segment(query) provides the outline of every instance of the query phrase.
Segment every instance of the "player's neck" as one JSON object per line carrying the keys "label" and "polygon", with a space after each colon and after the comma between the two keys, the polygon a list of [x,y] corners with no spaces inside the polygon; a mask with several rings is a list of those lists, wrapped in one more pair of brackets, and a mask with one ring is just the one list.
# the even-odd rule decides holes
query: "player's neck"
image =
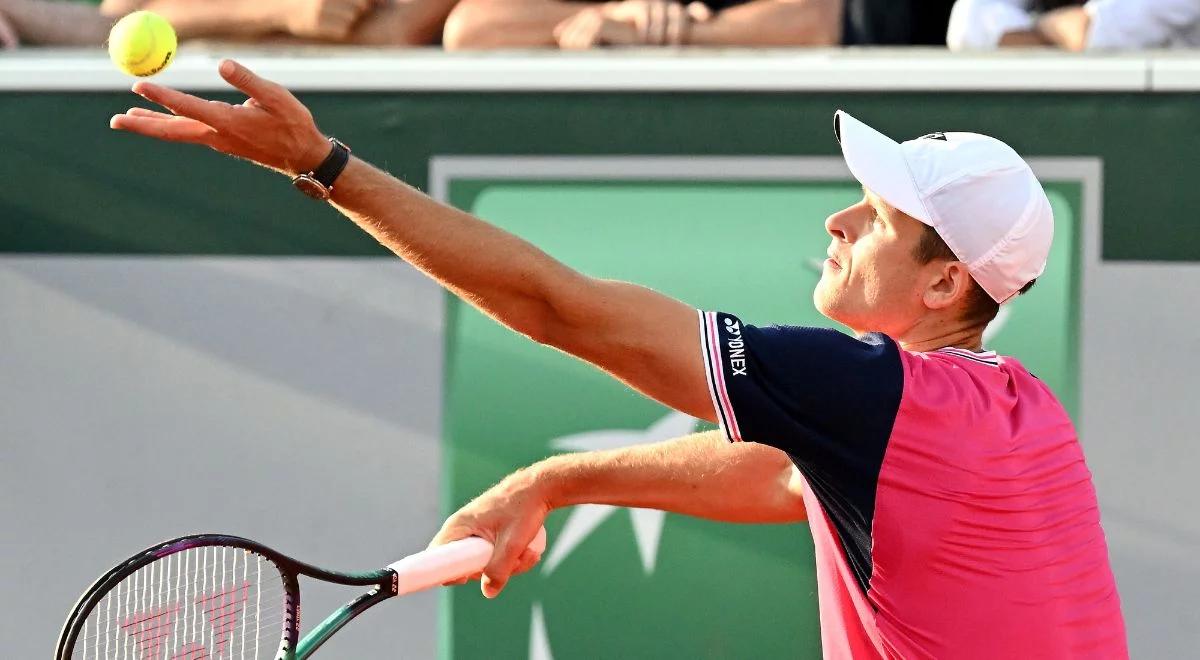
{"label": "player's neck", "polygon": [[951,347],[975,351],[983,351],[983,332],[986,325],[974,324],[967,325],[960,321],[949,322],[939,319],[931,319],[916,324],[896,339],[905,350],[916,352],[926,352]]}

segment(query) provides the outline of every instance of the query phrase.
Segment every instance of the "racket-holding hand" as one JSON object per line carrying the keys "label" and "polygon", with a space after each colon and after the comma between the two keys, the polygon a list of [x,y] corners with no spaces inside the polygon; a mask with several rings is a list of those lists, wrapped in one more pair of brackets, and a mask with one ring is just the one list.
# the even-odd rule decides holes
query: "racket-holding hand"
{"label": "racket-holding hand", "polygon": [[488,540],[494,544],[493,555],[482,572],[448,584],[461,584],[473,579],[480,579],[483,595],[488,598],[495,598],[506,585],[511,576],[528,571],[540,560],[541,554],[529,548],[551,508],[538,485],[531,470],[525,469],[512,474],[461,508],[447,519],[431,543],[431,547],[474,536]]}
{"label": "racket-holding hand", "polygon": [[249,97],[244,103],[237,105],[201,98],[149,82],[138,82],[132,88],[135,93],[168,110],[170,114],[137,107],[111,118],[110,127],[162,140],[205,145],[228,155],[244,159],[292,176],[311,171],[329,154],[330,144],[318,129],[311,113],[298,99],[282,86],[258,76],[245,67],[231,60],[223,60],[218,68],[222,78]]}

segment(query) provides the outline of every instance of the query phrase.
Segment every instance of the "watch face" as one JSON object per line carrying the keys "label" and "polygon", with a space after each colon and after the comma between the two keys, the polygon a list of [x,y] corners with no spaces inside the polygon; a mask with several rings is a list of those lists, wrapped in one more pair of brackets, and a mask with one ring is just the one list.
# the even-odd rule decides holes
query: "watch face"
{"label": "watch face", "polygon": [[294,178],[292,182],[295,187],[305,194],[315,199],[322,200],[327,200],[330,195],[330,191],[324,185],[307,175],[301,175]]}

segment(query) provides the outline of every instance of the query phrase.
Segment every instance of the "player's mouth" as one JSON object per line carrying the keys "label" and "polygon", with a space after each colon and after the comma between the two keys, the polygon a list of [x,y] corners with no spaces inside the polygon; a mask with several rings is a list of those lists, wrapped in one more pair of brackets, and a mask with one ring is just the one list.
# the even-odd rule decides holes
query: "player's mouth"
{"label": "player's mouth", "polygon": [[831,255],[824,261],[824,266],[834,271],[841,271],[842,267],[840,263]]}

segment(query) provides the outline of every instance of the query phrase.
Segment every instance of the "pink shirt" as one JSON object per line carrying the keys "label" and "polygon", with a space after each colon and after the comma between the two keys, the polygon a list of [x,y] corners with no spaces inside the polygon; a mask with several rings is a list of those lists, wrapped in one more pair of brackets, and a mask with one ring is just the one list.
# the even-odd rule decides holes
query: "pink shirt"
{"label": "pink shirt", "polygon": [[923,354],[904,351],[882,334],[855,339],[830,330],[746,326],[729,314],[701,313],[705,358],[716,409],[729,439],[765,442],[787,451],[806,480],[805,498],[815,550],[824,658],[1127,658],[1126,637],[1092,480],[1070,420],[1050,390],[1012,358],[949,348]]}

